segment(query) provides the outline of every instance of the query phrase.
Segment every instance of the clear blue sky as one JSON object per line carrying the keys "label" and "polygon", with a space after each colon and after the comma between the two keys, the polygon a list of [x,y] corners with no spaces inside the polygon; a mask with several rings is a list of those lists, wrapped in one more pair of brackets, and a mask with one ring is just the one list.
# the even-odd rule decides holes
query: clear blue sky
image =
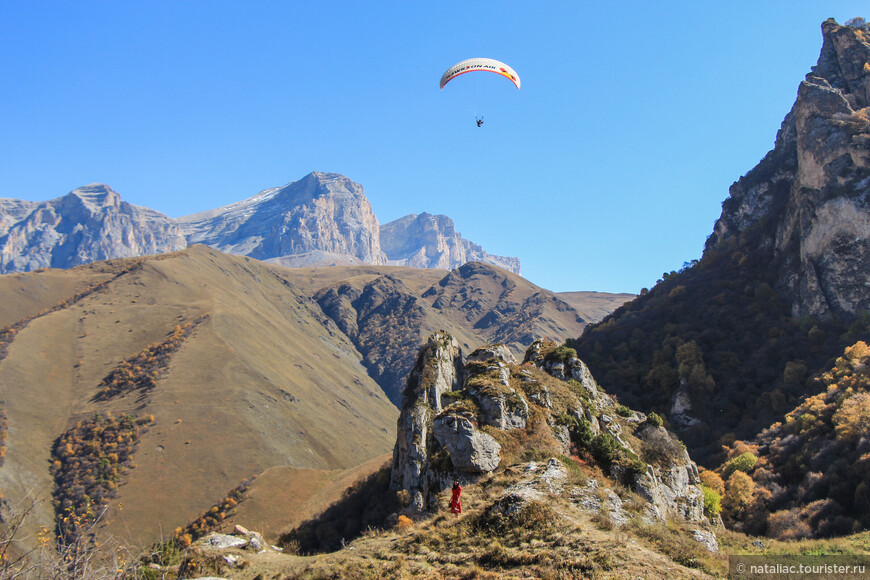
{"label": "clear blue sky", "polygon": [[[47,201],[91,182],[107,183],[127,201],[176,217],[231,203],[318,171],[343,173],[363,186],[381,223],[421,211],[450,215],[463,236],[495,254],[520,257],[525,278],[548,289],[636,292],[700,254],[731,185],[767,153],[806,73],[819,58],[822,20],[870,16],[866,0],[625,1],[378,2],[226,1],[77,1],[0,0],[0,197]],[[520,92],[496,74],[463,75],[439,92],[439,75],[458,60],[481,56],[507,61],[523,78]],[[474,115],[484,115],[484,127],[474,126]]]}

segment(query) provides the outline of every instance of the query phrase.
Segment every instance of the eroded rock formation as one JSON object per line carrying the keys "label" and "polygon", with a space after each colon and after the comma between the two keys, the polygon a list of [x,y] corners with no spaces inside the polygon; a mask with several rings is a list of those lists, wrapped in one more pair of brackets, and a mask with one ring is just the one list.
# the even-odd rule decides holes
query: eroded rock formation
{"label": "eroded rock formation", "polygon": [[707,244],[708,250],[722,247],[749,231],[761,228],[763,235],[757,251],[772,252],[771,260],[778,272],[778,289],[789,298],[795,316],[832,314],[850,316],[870,307],[870,107],[870,34],[862,29],[839,25],[831,19],[822,23],[823,45],[817,64],[800,84],[795,104],[785,119],[777,136],[774,149],[751,171],[732,186],[721,215]]}
{"label": "eroded rock formation", "polygon": [[[504,345],[491,345],[476,350],[464,360],[455,340],[444,332],[434,333],[420,354],[403,397],[392,467],[391,488],[408,494],[406,513],[418,516],[437,505],[437,497],[455,479],[465,483],[507,466],[530,453],[537,455],[550,453],[556,456],[540,474],[537,466],[526,467],[536,473],[534,485],[508,490],[505,495],[507,504],[537,499],[541,485],[550,486],[550,493],[564,493],[567,455],[583,454],[598,461],[610,476],[626,484],[647,502],[643,512],[646,519],[664,521],[669,518],[707,525],[697,466],[691,461],[683,445],[666,430],[642,414],[618,405],[596,383],[585,364],[574,356],[562,357],[554,342],[538,340],[531,345],[521,366]],[[586,488],[571,492],[580,504],[592,501]]]}

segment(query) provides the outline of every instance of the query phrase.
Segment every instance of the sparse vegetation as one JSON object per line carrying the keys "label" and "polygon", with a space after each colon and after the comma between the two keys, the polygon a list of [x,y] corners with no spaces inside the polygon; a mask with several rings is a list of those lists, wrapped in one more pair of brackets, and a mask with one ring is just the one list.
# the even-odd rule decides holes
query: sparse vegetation
{"label": "sparse vegetation", "polygon": [[29,534],[25,531],[28,520],[33,519],[41,501],[29,496],[25,502],[6,515],[6,524],[0,531],[0,579],[11,580],[20,578],[78,580],[137,580],[149,578],[147,573],[139,566],[135,551],[128,546],[110,537],[98,544],[91,532],[100,522],[98,518],[73,542],[53,541],[53,533],[46,527],[36,527],[35,541],[30,548],[22,548],[18,542]]}
{"label": "sparse vegetation", "polygon": [[186,526],[177,528],[174,533],[174,540],[182,547],[187,547],[193,542],[213,531],[218,530],[226,519],[233,514],[237,505],[246,499],[248,489],[254,478],[252,477],[241,482],[237,487],[233,489],[219,502],[211,507],[208,511]]}
{"label": "sparse vegetation", "polygon": [[845,22],[845,26],[846,26],[864,31],[870,30],[870,26],[864,18],[860,17],[853,17]]}
{"label": "sparse vegetation", "polygon": [[154,420],[151,416],[138,418],[126,414],[116,418],[111,415],[96,414],[92,419],[80,421],[55,441],[52,451],[51,473],[55,483],[53,503],[57,522],[57,533],[61,543],[67,545],[76,543],[84,532],[92,527],[98,519],[104,519],[109,505],[109,500],[115,496],[122,477],[133,467],[132,458],[142,432]]}
{"label": "sparse vegetation", "polygon": [[100,391],[93,399],[99,401],[106,401],[118,396],[134,392],[147,395],[156,385],[156,381],[167,371],[171,355],[175,353],[198,325],[208,318],[206,314],[195,320],[175,327],[173,331],[161,342],[151,344],[141,352],[123,361],[111,372],[103,378],[99,386]]}

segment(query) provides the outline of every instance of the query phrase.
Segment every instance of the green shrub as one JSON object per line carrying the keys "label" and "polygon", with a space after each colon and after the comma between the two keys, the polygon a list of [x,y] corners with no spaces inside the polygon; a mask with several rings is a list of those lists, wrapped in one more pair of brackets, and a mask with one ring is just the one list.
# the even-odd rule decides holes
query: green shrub
{"label": "green shrub", "polygon": [[617,460],[616,463],[625,469],[626,469],[628,476],[638,476],[647,472],[648,466],[646,463],[641,460],[632,452],[623,448],[623,452]]}
{"label": "green shrub", "polygon": [[721,512],[721,495],[715,490],[702,484],[701,486],[704,496],[704,514],[709,518],[716,518]]}
{"label": "green shrub", "polygon": [[656,427],[663,427],[663,420],[661,416],[654,412],[651,412],[647,418],[647,422]]}
{"label": "green shrub", "polygon": [[589,449],[595,459],[605,466],[608,467],[619,458],[622,447],[610,433],[602,433],[592,439]]}
{"label": "green shrub", "polygon": [[588,421],[569,415],[561,414],[556,417],[556,423],[560,425],[564,425],[568,427],[571,441],[582,448],[589,448],[594,436],[591,426]]}
{"label": "green shrub", "polygon": [[631,409],[624,405],[618,405],[615,410],[616,414],[620,416],[628,418],[634,414]]}
{"label": "green shrub", "polygon": [[577,357],[577,353],[575,349],[562,345],[550,351],[545,357],[545,361],[552,362],[564,362]]}
{"label": "green shrub", "polygon": [[730,477],[735,471],[740,471],[746,473],[750,473],[753,469],[757,461],[757,457],[752,452],[745,452],[727,461],[724,466],[723,471],[726,478]]}
{"label": "green shrub", "polygon": [[845,25],[849,27],[867,31],[870,30],[870,27],[864,18],[860,17],[855,17],[846,21]]}

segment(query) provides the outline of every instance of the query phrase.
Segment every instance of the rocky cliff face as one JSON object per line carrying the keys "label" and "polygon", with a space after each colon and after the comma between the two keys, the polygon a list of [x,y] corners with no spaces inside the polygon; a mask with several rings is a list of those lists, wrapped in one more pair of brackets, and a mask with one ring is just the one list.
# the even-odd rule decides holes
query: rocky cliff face
{"label": "rocky cliff face", "polygon": [[437,329],[446,329],[464,345],[492,342],[504,343],[518,356],[522,355],[526,345],[538,336],[569,337],[580,331],[585,323],[576,310],[550,292],[535,286],[515,275],[488,264],[471,262],[445,275],[440,281],[426,289],[415,291],[395,275],[380,275],[366,281],[344,281],[321,288],[313,293],[321,308],[356,345],[370,374],[398,406],[401,401],[401,393],[414,363],[419,344]]}
{"label": "rocky cliff face", "polygon": [[106,185],[93,184],[76,190],[63,197],[45,202],[31,202],[9,199],[0,199],[0,273],[34,270],[47,267],[67,268],[98,260],[154,254],[183,249],[188,245],[176,224],[168,217],[155,211],[121,201],[120,196]]}
{"label": "rocky cliff face", "polygon": [[120,201],[120,196],[105,185],[89,185],[58,199],[41,203],[0,198],[0,273],[27,271],[44,267],[65,268],[102,259],[148,255],[178,250],[198,242],[231,254],[237,254],[292,267],[361,264],[381,265],[388,264],[451,269],[475,259],[520,273],[519,259],[490,255],[479,246],[463,239],[446,216],[407,216],[381,228],[361,185],[340,174],[316,172],[282,187],[267,189],[243,201],[173,220],[157,212]]}
{"label": "rocky cliff face", "polygon": [[520,275],[520,263],[518,258],[497,256],[488,253],[480,246],[464,239],[455,229],[453,221],[448,216],[424,213],[409,215],[380,226],[380,238],[381,246],[391,264],[404,265],[421,268],[435,268],[451,270],[471,261],[486,262],[500,267]]}
{"label": "rocky cliff face", "polygon": [[[528,456],[547,454],[562,459],[551,459],[546,470],[534,465],[526,468],[538,478],[561,480],[548,487],[552,493],[568,493],[581,505],[602,509],[601,499],[596,497],[597,484],[568,492],[566,485],[568,455],[579,455],[598,462],[610,476],[632,487],[646,502],[641,511],[645,519],[663,521],[669,517],[698,524],[706,524],[697,466],[690,460],[685,448],[657,423],[616,403],[599,388],[585,364],[550,341],[537,341],[527,350],[524,365],[519,365],[507,348],[498,344],[477,349],[464,360],[456,341],[443,331],[432,335],[421,351],[404,392],[391,473],[391,488],[405,493],[407,514],[418,515],[436,506],[437,497],[454,479],[466,484]],[[518,509],[517,504],[540,496],[531,482],[527,489],[507,490],[505,509]],[[628,521],[620,500],[613,496],[609,517]]]}
{"label": "rocky cliff face", "polygon": [[177,219],[190,243],[202,243],[228,253],[245,255],[258,259],[276,258],[318,251],[352,256],[365,263],[378,265],[386,263],[386,257],[380,249],[378,222],[360,185],[341,175],[315,172],[300,180],[283,187],[266,190],[249,199],[224,207]]}
{"label": "rocky cliff face", "polygon": [[762,230],[762,241],[757,251],[769,251],[778,271],[778,290],[789,298],[795,316],[832,314],[851,316],[870,307],[870,107],[870,34],[864,30],[838,25],[831,19],[822,24],[824,42],[818,62],[799,87],[796,101],[777,136],[775,147],[759,165],[733,185],[707,245],[707,250],[720,248],[753,230]]}
{"label": "rocky cliff face", "polygon": [[564,326],[572,317],[574,324],[585,325],[586,321],[574,308],[552,293],[530,285],[519,277],[508,275],[498,269],[479,262],[470,262],[452,271],[421,295],[434,308],[443,312],[460,324],[478,328],[491,329],[491,340],[507,344],[520,354],[536,338],[543,336],[563,336],[567,330]]}

